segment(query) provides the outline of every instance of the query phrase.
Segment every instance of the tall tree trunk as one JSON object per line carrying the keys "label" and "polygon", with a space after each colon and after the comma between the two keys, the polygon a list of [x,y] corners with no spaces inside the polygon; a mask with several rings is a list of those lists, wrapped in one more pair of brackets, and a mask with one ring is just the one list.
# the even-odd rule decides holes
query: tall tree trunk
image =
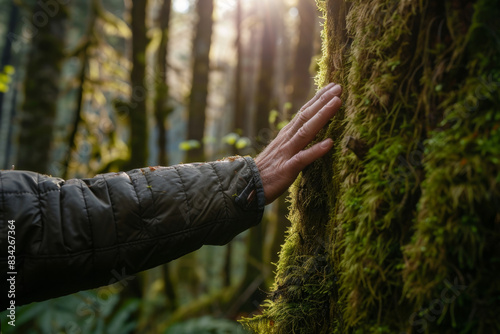
{"label": "tall tree trunk", "polygon": [[324,35],[324,53],[317,82],[322,85],[332,81],[343,84],[344,109],[319,138],[333,137],[337,144],[332,153],[305,170],[293,191],[292,227],[279,261],[275,286],[265,313],[246,324],[256,331],[270,333],[459,333],[496,333],[500,327],[498,296],[500,292],[498,279],[500,246],[500,100],[498,94],[500,83],[499,1],[486,0],[406,1],[369,0],[353,1],[328,0],[319,3],[326,16]]}
{"label": "tall tree trunk", "polygon": [[42,0],[37,2],[33,9],[33,32],[32,47],[28,55],[28,61],[26,69],[26,77],[24,85],[25,93],[25,99],[20,116],[20,134],[16,168],[48,173],[49,169],[51,148],[59,91],[62,63],[65,57],[64,50],[66,31],[65,22],[68,16],[66,5],[56,2]]}
{"label": "tall tree trunk", "polygon": [[[168,87],[167,76],[169,29],[171,10],[171,6],[172,0],[163,0],[161,8],[156,22],[161,30],[161,40],[158,51],[157,58],[157,68],[155,106],[155,115],[158,131],[158,164],[164,166],[168,165],[167,144],[167,134],[166,119],[171,110],[168,104]],[[169,312],[173,312],[178,306],[177,294],[171,276],[170,264],[168,263],[163,265],[162,272],[163,276],[165,293],[167,300],[166,308]]]}
{"label": "tall tree trunk", "polygon": [[167,61],[169,34],[169,27],[171,8],[171,0],[164,0],[163,2],[157,19],[159,28],[161,29],[161,40],[158,51],[157,58],[157,75],[155,83],[156,85],[156,94],[154,103],[155,107],[155,115],[158,131],[158,138],[157,142],[159,151],[158,156],[158,164],[164,166],[168,165],[167,148],[167,128],[165,123],[168,115],[172,109],[168,105],[168,94],[167,71]]}
{"label": "tall tree trunk", "polygon": [[[274,105],[273,102],[275,63],[277,36],[277,0],[266,0],[262,2],[261,11],[262,32],[261,43],[260,63],[255,100],[256,100],[256,109],[254,117],[256,143],[259,151],[269,140],[271,136],[269,121],[269,114]],[[267,226],[267,220],[264,218],[263,222],[249,231],[247,239],[247,250],[246,269],[245,276],[240,287],[239,298],[233,307],[241,312],[251,312],[256,310],[265,297],[261,288],[266,278],[267,270],[263,263],[264,255],[264,246],[265,233]]]}
{"label": "tall tree trunk", "polygon": [[314,2],[310,0],[299,0],[297,6],[300,19],[299,32],[299,38],[296,50],[295,55],[292,79],[293,92],[291,96],[292,110],[295,111],[299,109],[307,100],[311,91],[312,81],[312,77],[310,72],[311,62],[314,52],[314,45],[315,39],[311,36],[314,36],[315,32],[317,17],[317,9]]}
{"label": "tall tree trunk", "polygon": [[129,103],[130,135],[130,144],[131,154],[127,169],[143,167],[147,164],[148,152],[147,108],[146,110],[147,92],[145,80],[146,68],[146,48],[148,43],[146,21],[147,0],[135,0],[131,2],[131,12],[132,50],[132,66],[131,77],[132,95]]}
{"label": "tall tree trunk", "polygon": [[189,150],[187,154],[187,161],[191,162],[200,161],[205,161],[204,145],[203,144],[207,104],[209,71],[210,69],[210,61],[209,57],[210,53],[213,22],[213,14],[214,4],[213,0],[198,0],[196,4],[196,8],[198,19],[193,45],[192,89],[190,94],[188,110],[189,114],[188,127],[188,140],[196,140],[200,143],[200,147]]}
{"label": "tall tree trunk", "polygon": [[246,135],[245,132],[245,122],[246,108],[244,100],[244,96],[242,90],[243,64],[242,30],[241,26],[243,18],[242,7],[242,0],[236,0],[236,11],[235,20],[236,38],[235,42],[236,56],[235,80],[234,89],[234,111],[233,130],[242,136]]}
{"label": "tall tree trunk", "polygon": [[[233,125],[231,130],[237,133],[241,136],[245,136],[245,125],[246,107],[244,101],[244,95],[242,94],[243,60],[242,33],[242,0],[236,0],[235,21],[236,38],[235,40],[236,58],[236,63],[234,81],[234,98],[233,121]],[[231,270],[232,241],[226,245],[226,250],[223,271],[223,282],[224,286],[229,287],[231,284]],[[235,155],[239,152],[234,144],[231,149],[231,153]]]}
{"label": "tall tree trunk", "polygon": [[263,29],[261,43],[260,65],[257,83],[255,123],[256,140],[261,149],[269,141],[271,136],[269,130],[269,113],[274,106],[273,102],[275,63],[277,40],[277,0],[263,0],[261,6],[261,10]]}

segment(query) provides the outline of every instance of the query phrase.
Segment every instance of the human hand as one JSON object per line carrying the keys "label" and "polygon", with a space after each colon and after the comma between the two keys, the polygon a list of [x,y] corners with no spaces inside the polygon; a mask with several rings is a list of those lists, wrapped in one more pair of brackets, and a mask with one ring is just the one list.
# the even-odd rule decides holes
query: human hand
{"label": "human hand", "polygon": [[343,89],[338,85],[331,83],[319,91],[314,98],[304,105],[296,116],[280,131],[275,139],[256,157],[255,161],[260,173],[263,185],[266,204],[270,204],[277,198],[294,182],[301,170],[314,161],[326,154],[333,145],[333,141],[329,138],[307,149],[303,150],[316,136],[323,127],[338,111],[342,103],[339,97]]}

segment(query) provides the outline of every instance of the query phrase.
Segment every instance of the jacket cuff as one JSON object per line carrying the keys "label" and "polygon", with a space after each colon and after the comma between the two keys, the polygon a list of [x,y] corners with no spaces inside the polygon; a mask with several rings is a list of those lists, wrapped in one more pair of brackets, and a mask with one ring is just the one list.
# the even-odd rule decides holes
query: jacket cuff
{"label": "jacket cuff", "polygon": [[244,157],[248,164],[252,173],[252,177],[247,185],[240,195],[236,197],[235,201],[239,208],[245,211],[258,211],[258,217],[256,226],[260,222],[262,218],[265,205],[265,198],[263,186],[262,181],[260,177],[260,173],[256,164],[253,158],[246,156],[248,157]]}

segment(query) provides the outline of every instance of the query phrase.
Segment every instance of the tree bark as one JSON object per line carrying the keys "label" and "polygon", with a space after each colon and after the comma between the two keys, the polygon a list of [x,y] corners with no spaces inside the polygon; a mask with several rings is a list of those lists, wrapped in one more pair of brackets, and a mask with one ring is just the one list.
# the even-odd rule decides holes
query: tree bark
{"label": "tree bark", "polygon": [[332,137],[337,144],[332,153],[304,170],[292,192],[292,227],[280,257],[274,289],[263,315],[248,321],[247,326],[257,332],[276,333],[458,333],[490,333],[500,329],[498,297],[500,286],[497,281],[500,237],[500,160],[500,101],[497,93],[500,86],[500,44],[498,39],[500,7],[497,2],[488,0],[406,1],[377,0],[353,1],[328,0],[318,3],[326,15],[321,70],[316,82],[322,86],[331,81],[343,84],[344,108],[319,139]]}
{"label": "tree bark", "polygon": [[210,71],[210,62],[209,55],[210,55],[213,20],[213,14],[214,4],[213,0],[198,0],[196,4],[196,8],[198,19],[193,45],[192,87],[189,99],[188,113],[189,111],[188,136],[188,140],[196,140],[200,143],[200,147],[191,149],[187,153],[187,162],[205,161],[204,145],[203,144],[207,104],[209,71]]}
{"label": "tree bark", "polygon": [[147,0],[135,0],[131,2],[131,20],[132,42],[132,66],[131,77],[132,95],[129,103],[130,135],[130,146],[131,154],[127,169],[138,168],[147,165],[148,153],[148,140],[147,117],[146,100],[147,102],[147,90],[145,82],[146,70],[146,48],[149,41],[146,35],[147,30],[146,23],[146,18]]}
{"label": "tree bark", "polygon": [[168,105],[168,97],[167,68],[168,43],[169,39],[169,27],[171,7],[171,0],[164,0],[158,16],[158,25],[161,30],[161,40],[158,51],[157,58],[156,94],[155,99],[155,115],[158,132],[158,138],[157,142],[158,146],[158,164],[164,166],[168,165],[167,146],[167,128],[165,123],[168,115],[171,111],[171,109]]}
{"label": "tree bark", "polygon": [[64,50],[66,31],[65,23],[68,15],[66,5],[59,3],[52,6],[48,5],[49,1],[38,1],[33,9],[32,47],[28,55],[28,61],[26,69],[26,77],[24,85],[25,93],[25,99],[20,116],[20,129],[18,153],[16,168],[45,173],[49,173],[50,157],[59,90],[62,64],[65,57]]}
{"label": "tree bark", "polygon": [[241,26],[243,18],[242,7],[242,0],[236,0],[236,10],[235,21],[236,37],[235,44],[237,61],[236,59],[234,94],[234,112],[233,131],[242,136],[246,135],[245,122],[246,108],[244,100],[244,96],[242,90],[243,64],[242,30]]}

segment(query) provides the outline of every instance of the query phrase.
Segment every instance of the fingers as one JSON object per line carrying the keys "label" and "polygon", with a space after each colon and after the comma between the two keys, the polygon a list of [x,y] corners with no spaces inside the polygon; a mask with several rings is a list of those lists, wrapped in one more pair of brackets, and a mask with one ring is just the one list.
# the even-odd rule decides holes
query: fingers
{"label": "fingers", "polygon": [[340,85],[332,85],[327,86],[302,108],[298,115],[293,119],[295,120],[291,126],[290,131],[290,138],[294,134],[308,121],[316,114],[326,105],[332,101],[336,97],[340,96],[342,89]]}
{"label": "fingers", "polygon": [[299,112],[301,112],[306,109],[314,103],[328,90],[335,86],[335,83],[329,83],[328,85],[324,87],[319,91],[317,92],[315,96],[302,107]]}
{"label": "fingers", "polygon": [[336,96],[326,104],[323,108],[304,124],[300,127],[296,133],[288,142],[291,152],[297,152],[305,147],[315,138],[318,133],[330,120],[336,113],[339,109],[341,105],[341,100]]}
{"label": "fingers", "polygon": [[287,162],[289,168],[293,171],[294,175],[298,175],[298,173],[311,163],[325,155],[333,146],[333,140],[329,138],[314,145],[308,149],[299,152]]}
{"label": "fingers", "polygon": [[[298,113],[299,116],[304,110],[305,110],[315,103],[318,99],[320,99],[323,94],[330,89],[336,85],[333,83],[329,83],[328,85],[324,87],[316,93],[316,95],[302,107]],[[294,117],[283,129],[284,130],[293,126],[294,123],[297,122],[298,117]]]}

